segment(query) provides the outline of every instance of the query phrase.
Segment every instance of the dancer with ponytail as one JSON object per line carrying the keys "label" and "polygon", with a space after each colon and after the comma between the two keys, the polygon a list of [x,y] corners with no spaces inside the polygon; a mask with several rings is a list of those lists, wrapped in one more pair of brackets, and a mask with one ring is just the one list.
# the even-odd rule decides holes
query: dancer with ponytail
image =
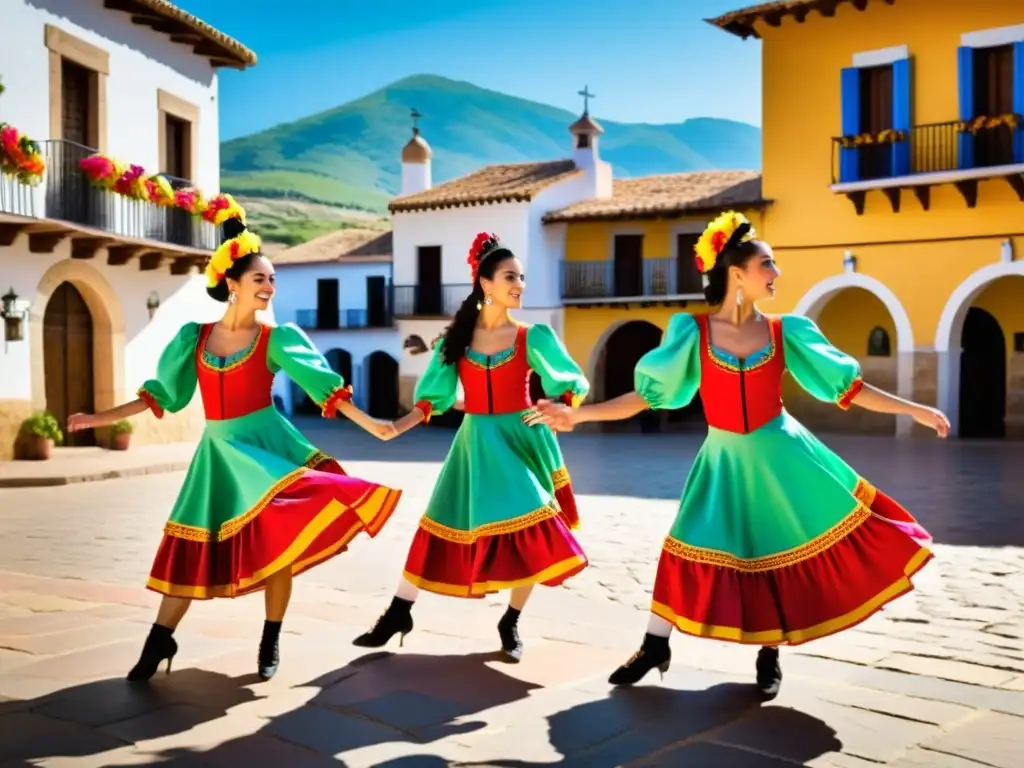
{"label": "dancer with ponytail", "polygon": [[228,194],[210,200],[204,217],[223,228],[226,240],[214,253],[207,268],[208,294],[228,307],[221,321],[209,324],[187,323],[161,354],[155,378],[146,382],[132,402],[95,415],[76,414],[69,417],[69,431],[103,427],[149,409],[159,418],[187,407],[198,386],[208,422],[170,517],[148,581],[148,588],[164,596],[139,660],[127,676],[130,681],[147,681],[165,659],[168,673],[178,646],[172,635],[193,599],[233,597],[265,589],[266,617],[258,652],[257,671],[264,681],[275,674],[279,661],[279,633],[292,590],[292,577],[345,550],[349,541],[361,530],[375,537],[392,512],[402,492],[346,475],[336,460],[315,449],[274,407],[270,393],[275,372],[282,370],[319,404],[326,419],[341,413],[384,440],[394,432],[393,424],[375,421],[351,404],[351,390],[297,326],[272,327],[258,323],[255,312],[267,309],[275,291],[273,267],[260,252],[260,239],[245,228],[244,212]]}
{"label": "dancer with ponytail", "polygon": [[531,370],[539,374],[545,393],[577,406],[589,390],[587,381],[549,325],[517,325],[508,312],[521,307],[525,281],[520,262],[493,234],[481,233],[473,243],[468,260],[473,288],[436,346],[428,368],[415,389],[416,408],[395,423],[398,435],[455,405],[457,385],[463,383],[465,418],[455,437],[426,510],[416,531],[396,596],[372,629],[354,640],[356,646],[380,648],[397,632],[403,636],[413,629],[411,610],[420,589],[452,597],[477,598],[502,590],[511,590],[509,607],[497,626],[502,649],[511,660],[519,661],[524,649],[518,630],[518,619],[536,583],[555,587],[582,570],[588,562],[570,530],[579,523],[574,497],[555,434],[537,421],[528,390]]}
{"label": "dancer with ponytail", "polygon": [[756,239],[753,227],[742,215],[729,211],[710,224],[696,246],[696,265],[704,276],[706,297],[713,310],[707,315],[677,314],[672,318],[661,345],[644,356],[635,367],[635,391],[606,402],[569,411],[554,403],[540,402],[538,410],[557,430],[570,430],[577,423],[626,419],[646,409],[680,409],[699,391],[710,429],[684,488],[680,509],[660,554],[647,633],[640,649],[609,678],[613,685],[633,685],[652,669],[667,670],[671,659],[669,639],[672,628],[691,635],[760,646],[756,667],[757,689],[765,700],[778,694],[782,678],[778,645],[804,643],[852,627],[912,588],[911,577],[931,559],[928,534],[903,507],[869,483],[784,410],[781,395],[783,373],[787,370],[816,399],[886,413],[908,415],[945,438],[950,424],[939,410],[901,399],[862,382],[859,362],[832,346],[810,318],[795,315],[765,316],[756,311],[755,302],[772,296],[779,272],[769,245]]}

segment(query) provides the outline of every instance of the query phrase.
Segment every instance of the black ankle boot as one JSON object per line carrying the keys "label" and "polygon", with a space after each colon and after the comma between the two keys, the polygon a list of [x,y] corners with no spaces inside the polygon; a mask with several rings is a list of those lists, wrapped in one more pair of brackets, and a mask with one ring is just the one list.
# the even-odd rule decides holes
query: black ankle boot
{"label": "black ankle boot", "polygon": [[498,624],[498,629],[503,651],[507,657],[517,662],[521,660],[524,648],[518,632],[518,619],[520,615],[520,610],[509,607]]}
{"label": "black ankle boot", "polygon": [[778,695],[782,680],[782,672],[779,660],[779,648],[763,647],[759,651],[756,663],[756,681],[759,697],[765,701],[773,699]]}
{"label": "black ankle boot", "polygon": [[139,660],[128,674],[126,679],[130,682],[138,682],[147,681],[154,675],[162,661],[167,660],[166,673],[170,673],[172,660],[178,649],[177,643],[172,636],[173,630],[167,627],[154,623],[147,638]]}
{"label": "black ankle boot", "polygon": [[609,678],[608,682],[613,685],[622,686],[633,685],[638,682],[651,670],[657,668],[663,677],[664,673],[669,670],[671,659],[671,651],[668,637],[660,637],[647,633],[641,647],[626,663],[618,668]]}
{"label": "black ankle boot", "polygon": [[383,647],[396,633],[400,633],[400,646],[404,644],[404,636],[413,630],[414,625],[411,613],[412,601],[405,600],[396,596],[385,612],[378,619],[371,630],[356,638],[353,642],[354,646],[376,648]]}
{"label": "black ankle boot", "polygon": [[279,663],[279,636],[282,624],[281,622],[273,622],[265,621],[258,653],[258,676],[265,681],[271,679],[277,671]]}

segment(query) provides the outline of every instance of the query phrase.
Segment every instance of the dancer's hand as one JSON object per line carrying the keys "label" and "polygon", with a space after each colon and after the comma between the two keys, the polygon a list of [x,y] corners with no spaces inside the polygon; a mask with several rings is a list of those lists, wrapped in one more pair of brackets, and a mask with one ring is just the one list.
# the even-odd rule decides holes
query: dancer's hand
{"label": "dancer's hand", "polygon": [[390,440],[398,436],[399,434],[393,421],[371,419],[368,425],[368,431],[378,438],[384,441]]}
{"label": "dancer's hand", "polygon": [[563,432],[569,432],[574,429],[576,422],[576,409],[570,408],[559,402],[543,399],[538,401],[535,409],[541,417],[539,423],[547,424],[552,430]]}
{"label": "dancer's hand", "polygon": [[77,432],[94,428],[99,425],[96,416],[92,414],[76,413],[69,416],[67,423],[67,432]]}
{"label": "dancer's hand", "polygon": [[945,414],[938,409],[927,406],[919,405],[911,414],[914,420],[918,423],[935,431],[940,438],[947,438],[951,426],[949,420]]}

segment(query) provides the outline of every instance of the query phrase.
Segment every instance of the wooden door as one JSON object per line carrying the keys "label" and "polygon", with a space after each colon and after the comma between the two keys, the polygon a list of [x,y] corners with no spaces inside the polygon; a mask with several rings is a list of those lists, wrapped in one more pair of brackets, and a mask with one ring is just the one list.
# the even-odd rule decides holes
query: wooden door
{"label": "wooden door", "polygon": [[614,239],[614,296],[619,297],[643,296],[643,260],[642,256],[643,240],[643,235],[616,235]]}
{"label": "wooden door", "polygon": [[[861,132],[875,134],[893,127],[893,65],[885,65],[860,69],[860,100]],[[877,145],[867,145],[858,149],[858,153],[861,179],[869,179],[886,178],[892,176],[892,144],[885,143]]]}
{"label": "wooden door", "polygon": [[422,246],[417,249],[417,290],[415,314],[429,316],[441,315],[443,307],[442,286],[442,250],[440,246]]}
{"label": "wooden door", "polygon": [[[46,407],[57,419],[63,429],[70,414],[79,412],[91,413],[95,410],[93,368],[93,330],[91,314],[82,296],[74,286],[66,282],[60,285],[51,297],[44,313],[44,369],[46,396]],[[91,429],[76,433],[65,433],[65,445],[74,446],[95,445],[95,434]]]}
{"label": "wooden door", "polygon": [[92,73],[87,69],[65,59],[62,61],[61,84],[61,103],[62,139],[87,147],[90,143],[90,94]]}
{"label": "wooden door", "polygon": [[[1013,112],[1013,84],[1014,80],[1013,49],[1011,45],[977,49],[974,53],[974,114],[978,116],[996,117]],[[975,139],[975,164],[980,167],[1008,164],[1013,163],[1013,130],[1005,126],[979,131]]]}
{"label": "wooden door", "polygon": [[689,233],[678,233],[677,238],[677,256],[675,293],[680,295],[703,294],[702,277],[696,266],[694,248],[701,234]]}
{"label": "wooden door", "polygon": [[386,276],[367,276],[366,281],[367,323],[368,327],[389,327],[387,305],[387,291]]}
{"label": "wooden door", "polygon": [[340,284],[338,278],[326,278],[317,280],[317,329],[338,329],[340,324]]}
{"label": "wooden door", "polygon": [[191,172],[189,165],[189,124],[185,121],[170,115],[165,115],[165,147],[164,172],[179,179],[189,179]]}

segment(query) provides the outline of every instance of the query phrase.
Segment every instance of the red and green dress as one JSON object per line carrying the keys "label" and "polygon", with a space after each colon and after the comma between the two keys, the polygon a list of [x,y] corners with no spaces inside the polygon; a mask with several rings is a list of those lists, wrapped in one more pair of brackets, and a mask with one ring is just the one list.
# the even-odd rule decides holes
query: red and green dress
{"label": "red and green dress", "polygon": [[519,326],[513,346],[489,357],[469,349],[455,367],[443,363],[444,339],[437,344],[426,372],[416,385],[415,400],[427,419],[453,407],[459,382],[463,386],[465,418],[455,437],[408,555],[404,575],[413,584],[428,591],[456,597],[477,598],[494,592],[538,583],[555,587],[586,567],[587,559],[571,531],[579,522],[572,486],[554,433],[546,425],[528,426],[523,423],[524,412],[532,406],[529,390],[531,371],[539,375],[545,394],[577,406],[589,390],[587,381],[551,328],[545,325]]}
{"label": "red and green dress", "polygon": [[137,392],[157,417],[183,409],[200,389],[207,424],[164,532],[148,582],[149,589],[169,596],[200,599],[237,596],[264,588],[266,579],[286,567],[296,575],[343,551],[360,530],[375,537],[393,511],[402,492],[347,475],[335,460],[316,449],[273,406],[271,390],[275,373],[282,370],[320,405],[325,418],[333,418],[340,403],[351,398],[351,390],[300,329],[293,325],[262,326],[250,347],[228,358],[214,357],[205,348],[213,325],[186,324],[161,355],[156,376]]}
{"label": "red and green dress", "polygon": [[664,542],[653,593],[652,611],[686,634],[757,645],[799,644],[838,632],[863,621],[887,603],[912,589],[911,577],[931,559],[929,535],[901,505],[873,486],[783,409],[782,378],[787,370],[811,396],[847,408],[862,386],[859,363],[830,344],[812,320],[802,316],[768,317],[772,342],[746,359],[737,359],[714,345],[707,317],[674,315],[661,345],[644,356],[635,368],[635,387],[652,408],[673,409],[687,405],[699,390],[709,427],[707,438],[692,465],[675,522]]}

